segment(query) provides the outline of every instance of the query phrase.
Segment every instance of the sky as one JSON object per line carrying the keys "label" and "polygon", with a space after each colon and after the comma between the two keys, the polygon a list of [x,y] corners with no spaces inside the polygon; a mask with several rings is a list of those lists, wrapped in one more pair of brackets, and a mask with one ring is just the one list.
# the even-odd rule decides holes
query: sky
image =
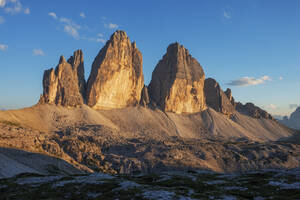
{"label": "sky", "polygon": [[185,1],[173,0],[132,0],[128,1],[120,0],[109,1],[101,0],[45,0],[41,1],[33,0],[0,0],[0,109],[15,109],[35,105],[42,93],[42,85],[43,71],[56,66],[61,54],[68,58],[76,49],[82,49],[84,55],[86,80],[88,78],[93,60],[113,32],[117,30],[122,30],[126,31],[131,40],[136,42],[143,55],[143,67],[146,85],[150,82],[153,69],[165,53],[168,45],[174,42],[179,42],[187,48],[193,57],[197,59],[204,69],[206,77],[211,77],[217,80],[223,89],[230,88],[236,100],[243,103],[252,102],[275,115],[288,115],[300,105],[300,0],[189,0]]}

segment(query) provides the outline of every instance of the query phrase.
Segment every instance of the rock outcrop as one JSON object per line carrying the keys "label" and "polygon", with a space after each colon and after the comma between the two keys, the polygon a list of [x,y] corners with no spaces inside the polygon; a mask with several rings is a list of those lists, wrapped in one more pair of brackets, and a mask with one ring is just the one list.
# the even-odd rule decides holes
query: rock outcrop
{"label": "rock outcrop", "polygon": [[87,86],[87,104],[95,109],[104,109],[123,108],[125,107],[139,104],[141,97],[141,92],[144,86],[144,81],[142,65],[142,55],[135,43],[131,43],[126,33],[122,31],[116,31],[111,37],[104,47],[100,51],[93,63],[91,72]]}
{"label": "rock outcrop", "polygon": [[151,99],[164,111],[174,112],[179,114],[182,113],[195,113],[206,109],[204,94],[203,90],[204,86],[205,75],[201,66],[189,53],[183,46],[177,43],[173,43],[167,48],[167,52],[159,62],[152,74],[152,79],[148,88]]}
{"label": "rock outcrop", "polygon": [[86,83],[84,75],[84,65],[83,54],[81,50],[78,50],[74,52],[73,56],[71,56],[68,60],[68,64],[69,62],[72,66],[74,73],[75,79],[77,80],[78,84],[79,90],[82,96],[85,100],[86,84]]}
{"label": "rock outcrop", "polygon": [[239,102],[235,104],[236,108],[236,110],[242,114],[244,114],[254,118],[263,118],[267,119],[274,120],[274,119],[269,113],[262,109],[256,106],[252,103],[247,103],[244,105],[241,103]]}
{"label": "rock outcrop", "polygon": [[224,93],[219,84],[214,79],[210,78],[209,78],[205,80],[204,90],[206,102],[207,105],[215,110],[224,114],[229,115],[233,114],[235,110],[233,105],[226,94]]}
{"label": "rock outcrop", "polygon": [[83,55],[80,49],[74,53],[74,55],[69,59],[68,63],[62,55],[60,58],[59,63],[55,69],[52,68],[44,72],[43,83],[43,94],[40,99],[39,104],[54,104],[58,105],[74,107],[82,105],[84,102],[84,98],[85,88],[84,72],[83,59]]}
{"label": "rock outcrop", "polygon": [[147,86],[144,85],[144,86],[142,90],[140,104],[141,105],[145,107],[150,103],[150,99]]}
{"label": "rock outcrop", "polygon": [[233,96],[232,97],[232,92],[230,88],[227,88],[226,92],[225,90],[225,94],[233,106],[235,107],[235,100]]}

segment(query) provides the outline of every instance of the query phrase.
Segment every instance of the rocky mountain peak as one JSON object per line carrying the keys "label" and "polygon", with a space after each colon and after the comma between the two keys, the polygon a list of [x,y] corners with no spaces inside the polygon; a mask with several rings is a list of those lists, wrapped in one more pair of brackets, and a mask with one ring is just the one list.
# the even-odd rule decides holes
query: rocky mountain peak
{"label": "rocky mountain peak", "polygon": [[[68,60],[72,63],[67,62],[63,55],[59,58],[59,63],[56,67],[55,70],[52,68],[48,70],[45,70],[43,80],[43,94],[40,99],[39,103],[43,104],[47,103],[48,104],[53,104],[65,106],[75,107],[83,104],[84,102],[83,94],[86,92],[84,91],[85,85],[83,64],[83,57],[78,59],[78,51]],[[80,60],[80,62],[74,62],[79,59]],[[82,92],[80,89],[82,86]]]}
{"label": "rocky mountain peak", "polygon": [[66,60],[63,55],[61,55],[59,60],[59,64],[67,63],[66,62]]}
{"label": "rocky mountain peak", "polygon": [[[233,114],[235,110],[233,105],[227,95],[224,93],[219,84],[217,81],[211,78],[209,78],[205,80],[205,84],[204,89],[205,97],[207,105],[215,110],[224,114],[229,115]],[[230,93],[227,89],[227,91],[228,95],[231,96],[231,90]]]}
{"label": "rocky mountain peak", "polygon": [[100,51],[94,61],[92,66],[92,70],[87,85],[87,104],[96,109],[106,109],[121,108],[139,104],[141,97],[141,93],[144,86],[144,81],[142,65],[142,55],[135,43],[131,43],[127,35],[124,31],[116,31],[110,38],[105,45]]}
{"label": "rocky mountain peak", "polygon": [[149,86],[149,91],[151,98],[162,110],[167,111],[178,113],[193,113],[202,111],[206,108],[203,90],[205,77],[204,72],[201,65],[189,54],[188,50],[178,43],[174,43],[169,45],[166,53],[156,66],[152,74],[152,79]]}

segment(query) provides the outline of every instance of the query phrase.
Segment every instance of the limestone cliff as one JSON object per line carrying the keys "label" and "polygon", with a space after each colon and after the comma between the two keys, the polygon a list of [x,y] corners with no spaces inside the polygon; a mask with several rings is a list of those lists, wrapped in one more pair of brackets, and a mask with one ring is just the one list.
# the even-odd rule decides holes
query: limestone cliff
{"label": "limestone cliff", "polygon": [[233,105],[230,101],[227,96],[223,91],[220,86],[214,79],[210,78],[209,78],[205,80],[204,92],[205,94],[206,104],[210,107],[217,111],[227,115],[233,114],[235,110]]}
{"label": "limestone cliff", "polygon": [[59,63],[55,69],[52,68],[48,70],[45,70],[43,78],[43,94],[40,99],[39,104],[53,104],[73,107],[81,105],[84,103],[83,97],[85,85],[84,75],[83,56],[81,50],[77,50],[74,54],[69,60],[71,63],[67,62],[63,56],[60,57]]}
{"label": "limestone cliff", "polygon": [[104,47],[100,51],[93,63],[91,72],[87,86],[87,104],[93,108],[98,109],[104,109],[123,108],[129,106],[136,105],[140,102],[141,96],[141,92],[144,86],[144,81],[142,65],[142,55],[135,43],[131,43],[126,33],[122,31],[116,31],[111,37]]}
{"label": "limestone cliff", "polygon": [[164,111],[168,111],[178,113],[194,113],[199,112],[205,109],[206,107],[203,89],[204,85],[205,76],[202,68],[195,58],[190,55],[187,49],[186,49],[181,45],[177,43],[173,43],[167,48],[167,52],[159,62],[155,68],[152,74],[152,79],[149,86],[149,93],[152,100]]}

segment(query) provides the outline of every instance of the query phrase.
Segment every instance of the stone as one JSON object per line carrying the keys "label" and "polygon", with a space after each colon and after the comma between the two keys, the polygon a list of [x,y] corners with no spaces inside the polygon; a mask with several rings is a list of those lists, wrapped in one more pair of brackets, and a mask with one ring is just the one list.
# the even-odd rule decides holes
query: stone
{"label": "stone", "polygon": [[235,107],[235,100],[233,96],[232,97],[232,92],[230,88],[227,88],[226,92],[225,90],[225,94],[233,106]]}
{"label": "stone", "polygon": [[116,31],[111,37],[100,51],[93,63],[91,72],[87,86],[87,104],[94,109],[104,109],[125,108],[123,107],[138,105],[140,102],[142,90],[144,86],[144,81],[142,65],[142,55],[136,46],[135,42],[131,43],[127,35],[124,31]]}
{"label": "stone", "polygon": [[140,104],[141,105],[145,107],[150,103],[150,99],[147,86],[145,84],[142,90]]}
{"label": "stone", "polygon": [[68,59],[68,63],[70,63],[73,69],[74,73],[75,79],[77,79],[79,90],[82,96],[85,100],[86,84],[86,83],[84,75],[84,63],[82,50],[78,50],[74,52],[73,56],[72,56]]}
{"label": "stone", "polygon": [[254,118],[263,118],[267,119],[274,120],[274,119],[269,113],[262,109],[256,106],[252,103],[247,103],[244,105],[241,103],[239,102],[235,104],[236,106],[236,110],[242,114],[244,114]]}
{"label": "stone", "polygon": [[223,91],[218,83],[214,79],[210,78],[209,78],[205,80],[204,89],[205,96],[206,102],[207,105],[215,110],[224,114],[229,115],[233,114],[235,111],[234,107],[227,96]]}
{"label": "stone", "polygon": [[173,43],[167,48],[167,52],[159,62],[152,74],[152,79],[148,87],[151,100],[153,100],[158,107],[164,111],[172,112],[180,114],[181,113],[196,113],[205,110],[206,106],[203,89],[204,85],[205,75],[201,65],[197,61],[197,60],[190,55],[188,50],[178,43]]}
{"label": "stone", "polygon": [[45,70],[43,78],[43,94],[40,99],[39,104],[52,104],[65,106],[70,107],[74,107],[82,105],[84,102],[83,94],[85,93],[84,67],[83,64],[83,55],[80,49],[79,51],[74,52],[74,56],[70,57],[69,62],[67,62],[63,55],[60,58],[59,63],[55,69],[52,68],[48,70]]}

